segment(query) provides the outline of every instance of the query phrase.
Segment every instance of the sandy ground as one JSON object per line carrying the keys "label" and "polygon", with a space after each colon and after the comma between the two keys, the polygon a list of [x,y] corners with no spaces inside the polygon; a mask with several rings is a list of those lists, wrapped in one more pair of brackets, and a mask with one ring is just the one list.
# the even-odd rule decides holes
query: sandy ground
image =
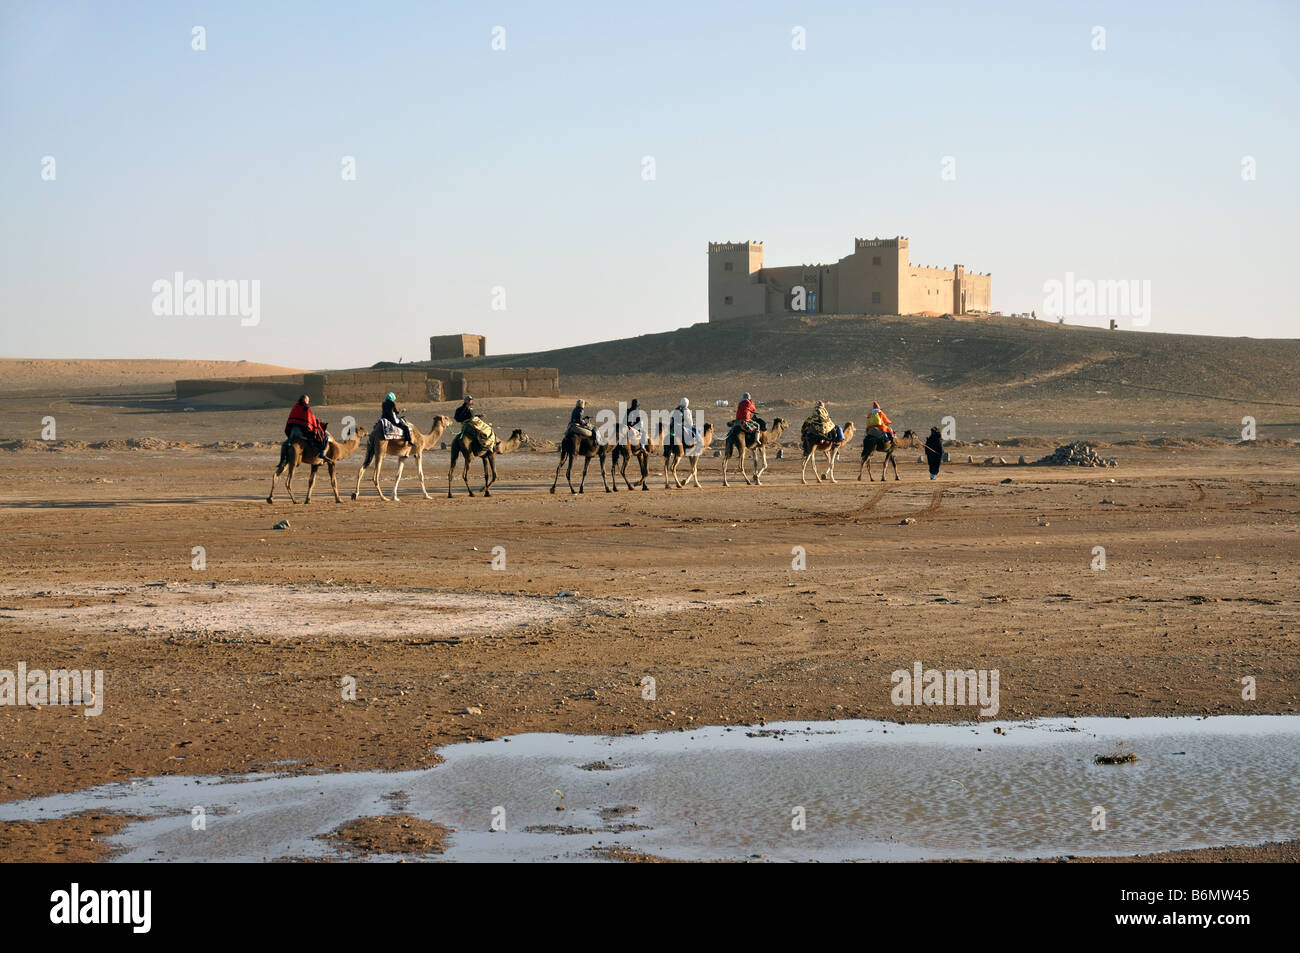
{"label": "sandy ground", "polygon": [[[699,489],[665,491],[660,469],[651,469],[651,491],[606,493],[590,475],[585,495],[549,494],[555,454],[528,451],[502,457],[492,498],[446,497],[446,452],[425,461],[432,501],[424,501],[408,467],[400,504],[382,503],[371,489],[339,506],[321,483],[310,506],[265,502],[282,412],[182,413],[147,405],[66,405],[81,432],[67,450],[27,447],[25,424],[45,403],[11,400],[0,405],[0,433],[19,448],[0,452],[0,633],[4,667],[103,669],[103,715],[87,719],[77,708],[0,708],[0,798],[11,800],[146,775],[280,770],[291,759],[303,770],[402,769],[435,764],[441,744],[528,731],[621,732],[794,719],[966,720],[969,709],[892,706],[889,673],[921,660],[926,666],[1000,669],[1002,717],[1295,713],[1300,705],[1300,604],[1291,570],[1300,555],[1300,454],[1287,446],[1112,447],[1114,470],[952,465],[932,484],[910,454],[902,457],[900,482],[856,483],[856,453],[839,466],[839,484],[800,486],[797,460],[774,461],[762,487],[720,486],[718,459],[704,458]],[[95,857],[112,818],[96,817],[0,826],[0,855],[14,860]],[[565,400],[497,421],[555,439]],[[91,440],[125,440],[144,431],[173,449],[89,449]],[[1294,845],[1229,852],[1227,859],[1294,859]],[[1036,450],[971,448],[975,458],[1045,454],[1049,441]],[[339,466],[344,491],[355,485],[359,457]],[[356,678],[356,701],[342,699],[342,677]],[[643,677],[656,679],[657,700],[642,700]],[[1241,679],[1254,677],[1258,697],[1243,701]],[[1105,547],[1106,570],[1091,569],[1096,546]],[[805,552],[806,570],[792,569],[796,546]]]}

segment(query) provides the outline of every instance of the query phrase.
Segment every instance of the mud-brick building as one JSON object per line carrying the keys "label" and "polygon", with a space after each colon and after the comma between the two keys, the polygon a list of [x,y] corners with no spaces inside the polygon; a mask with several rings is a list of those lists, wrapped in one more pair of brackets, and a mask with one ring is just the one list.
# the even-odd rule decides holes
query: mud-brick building
{"label": "mud-brick building", "polygon": [[945,314],[960,315],[991,311],[991,274],[967,272],[962,264],[947,268],[916,265],[909,261],[909,240],[905,237],[856,239],[853,253],[832,264],[765,267],[763,242],[708,243],[709,320],[804,312],[843,314]]}
{"label": "mud-brick building", "polygon": [[453,334],[455,335],[430,336],[430,361],[458,359],[468,357],[486,357],[486,336],[475,334]]}

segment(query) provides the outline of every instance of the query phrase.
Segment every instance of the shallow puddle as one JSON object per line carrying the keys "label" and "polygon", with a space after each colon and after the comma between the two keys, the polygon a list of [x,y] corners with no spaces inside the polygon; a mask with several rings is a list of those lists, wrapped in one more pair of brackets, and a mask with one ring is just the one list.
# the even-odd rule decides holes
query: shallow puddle
{"label": "shallow puddle", "polygon": [[[679,859],[855,860],[986,859],[1129,854],[1282,840],[1300,837],[1300,716],[1229,716],[1212,718],[1090,718],[952,725],[905,725],[868,721],[776,724],[615,737],[536,734],[444,747],[445,763],[431,769],[397,773],[363,772],[327,775],[158,778],[0,805],[0,820],[43,819],[89,809],[148,815],[112,840],[124,861],[266,860],[334,855],[318,836],[351,819],[402,811],[456,828],[443,860],[599,859],[593,848],[619,848]],[[1114,754],[1121,744],[1139,760],[1115,765],[1095,765],[1095,756]],[[206,810],[206,830],[192,830],[192,807]],[[794,829],[800,807],[807,827]]]}

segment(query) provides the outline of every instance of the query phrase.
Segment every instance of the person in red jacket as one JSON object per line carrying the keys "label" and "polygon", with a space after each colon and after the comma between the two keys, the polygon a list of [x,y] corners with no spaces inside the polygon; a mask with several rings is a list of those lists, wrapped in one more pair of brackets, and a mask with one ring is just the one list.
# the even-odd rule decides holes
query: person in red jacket
{"label": "person in red jacket", "polygon": [[320,456],[324,457],[331,439],[324,426],[310,409],[310,397],[303,393],[291,409],[284,430],[288,440],[299,438]]}
{"label": "person in red jacket", "polygon": [[753,419],[757,408],[750,395],[747,391],[736,406],[735,423],[742,429],[748,432],[752,432],[760,427],[758,422]]}

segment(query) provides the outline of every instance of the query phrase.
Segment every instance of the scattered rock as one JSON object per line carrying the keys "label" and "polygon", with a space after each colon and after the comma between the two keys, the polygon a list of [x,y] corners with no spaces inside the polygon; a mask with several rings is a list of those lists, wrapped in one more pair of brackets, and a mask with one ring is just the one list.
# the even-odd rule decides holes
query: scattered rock
{"label": "scattered rock", "polygon": [[916,523],[916,519],[911,517],[907,517],[901,520],[899,525],[911,525]]}
{"label": "scattered rock", "polygon": [[1014,481],[1009,477],[1001,480],[1001,484],[1010,484]]}
{"label": "scattered rock", "polygon": [[290,528],[290,522],[286,519],[280,521],[273,525],[273,529],[278,530],[286,530]]}
{"label": "scattered rock", "polygon": [[1094,448],[1083,442],[1076,442],[1059,446],[1054,452],[1035,461],[1034,465],[1094,467],[1112,467],[1117,466],[1116,458],[1104,458],[1099,455]]}
{"label": "scattered rock", "polygon": [[462,712],[463,715],[482,715],[483,713],[481,707],[475,706],[468,706]]}

